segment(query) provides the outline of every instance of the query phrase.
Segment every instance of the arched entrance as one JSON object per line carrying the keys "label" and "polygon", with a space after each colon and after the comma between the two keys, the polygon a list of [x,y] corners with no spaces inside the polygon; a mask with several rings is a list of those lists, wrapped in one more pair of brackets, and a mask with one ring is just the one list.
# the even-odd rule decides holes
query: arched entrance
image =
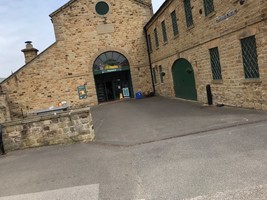
{"label": "arched entrance", "polygon": [[175,61],[172,68],[172,72],[174,85],[175,95],[176,97],[191,100],[197,100],[197,94],[195,82],[194,71],[191,64],[185,59],[179,59]]}
{"label": "arched entrance", "polygon": [[103,53],[97,57],[94,63],[93,68],[94,77],[98,100],[99,103],[109,101],[120,99],[121,96],[126,97],[133,97],[133,91],[131,77],[129,62],[125,56],[117,52],[113,51],[109,51],[104,53]]}

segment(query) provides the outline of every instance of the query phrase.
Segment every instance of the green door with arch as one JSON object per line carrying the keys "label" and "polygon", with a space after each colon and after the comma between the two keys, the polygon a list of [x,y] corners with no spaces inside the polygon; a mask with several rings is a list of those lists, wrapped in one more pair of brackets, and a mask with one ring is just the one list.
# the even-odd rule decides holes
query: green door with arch
{"label": "green door with arch", "polygon": [[175,95],[176,97],[191,100],[197,100],[197,93],[195,81],[194,72],[191,64],[185,59],[179,59],[173,64],[172,71],[174,85]]}

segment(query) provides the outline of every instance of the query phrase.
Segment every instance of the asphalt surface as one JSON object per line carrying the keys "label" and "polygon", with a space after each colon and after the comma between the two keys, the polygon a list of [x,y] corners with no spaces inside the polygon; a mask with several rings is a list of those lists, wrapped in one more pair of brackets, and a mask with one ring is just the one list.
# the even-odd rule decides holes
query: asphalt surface
{"label": "asphalt surface", "polygon": [[[49,199],[78,199],[101,200],[195,200],[266,200],[267,194],[267,132],[266,113],[243,109],[207,107],[200,104],[156,97],[147,99],[126,101],[102,105],[92,108],[96,129],[96,142],[85,144],[60,145],[10,152],[6,155],[0,157],[0,200]],[[146,129],[136,125],[142,122]],[[154,125],[148,131],[150,125]],[[117,136],[114,140],[111,136]],[[131,116],[136,113],[137,117]],[[121,131],[120,127],[125,127]]]}
{"label": "asphalt surface", "polygon": [[253,110],[241,109],[226,107],[207,106],[199,103],[159,97],[154,97],[138,100],[131,100],[100,105],[92,108],[92,112],[95,130],[96,132],[96,142],[117,145],[131,146],[132,145],[141,144],[193,134],[197,134],[208,131],[217,130],[228,127],[233,127],[245,124],[267,120],[267,113]]}

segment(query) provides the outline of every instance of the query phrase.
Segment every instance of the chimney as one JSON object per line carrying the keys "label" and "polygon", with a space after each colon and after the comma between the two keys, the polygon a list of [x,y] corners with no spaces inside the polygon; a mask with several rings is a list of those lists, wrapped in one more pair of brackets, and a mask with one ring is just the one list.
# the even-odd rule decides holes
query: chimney
{"label": "chimney", "polygon": [[34,48],[33,49],[32,41],[27,41],[25,42],[26,44],[26,48],[22,50],[21,50],[24,54],[25,58],[25,62],[26,64],[36,57],[37,55],[38,50]]}

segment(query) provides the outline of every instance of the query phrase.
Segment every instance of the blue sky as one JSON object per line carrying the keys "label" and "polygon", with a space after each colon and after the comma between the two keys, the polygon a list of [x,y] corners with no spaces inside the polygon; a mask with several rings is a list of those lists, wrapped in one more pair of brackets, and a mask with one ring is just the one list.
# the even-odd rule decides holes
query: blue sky
{"label": "blue sky", "polygon": [[[29,40],[33,42],[34,47],[38,49],[40,53],[53,43],[55,42],[54,30],[49,15],[54,11],[70,0],[0,0],[0,70],[0,78],[4,78],[9,76],[13,72],[14,72],[24,65],[24,57],[21,51],[25,46],[24,42]],[[152,0],[154,13],[161,5],[165,0]]]}

